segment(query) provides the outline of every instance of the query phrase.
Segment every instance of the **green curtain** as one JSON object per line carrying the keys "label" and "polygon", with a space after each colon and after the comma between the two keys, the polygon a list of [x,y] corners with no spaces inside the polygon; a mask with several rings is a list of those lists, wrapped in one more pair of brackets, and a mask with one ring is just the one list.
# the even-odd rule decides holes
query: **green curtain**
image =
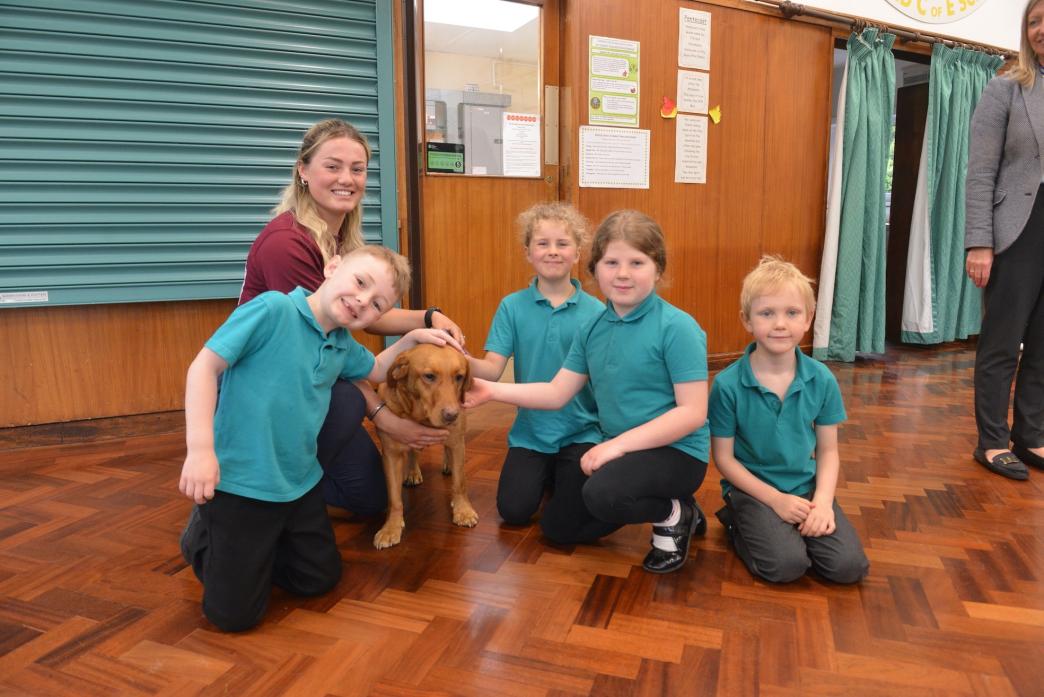
{"label": "green curtain", "polygon": [[885,183],[895,99],[895,64],[891,49],[896,36],[881,33],[876,29],[868,29],[849,38],[843,133],[842,193],[835,284],[828,345],[819,357],[830,360],[853,361],[857,352],[880,353],[884,352],[885,314],[885,260],[886,244]]}
{"label": "green curtain", "polygon": [[[925,219],[912,221],[909,261],[921,256],[920,263],[908,263],[906,290],[930,302],[930,315],[916,298],[904,302],[902,341],[912,343],[933,344],[962,339],[979,332],[981,316],[981,293],[964,274],[965,183],[969,142],[969,126],[974,109],[986,85],[1003,63],[1002,58],[963,48],[950,48],[938,43],[933,46],[929,90],[929,100],[923,157],[928,160],[921,168],[923,181],[918,182],[918,196],[926,195]],[[912,309],[919,304],[923,310],[916,314]]]}

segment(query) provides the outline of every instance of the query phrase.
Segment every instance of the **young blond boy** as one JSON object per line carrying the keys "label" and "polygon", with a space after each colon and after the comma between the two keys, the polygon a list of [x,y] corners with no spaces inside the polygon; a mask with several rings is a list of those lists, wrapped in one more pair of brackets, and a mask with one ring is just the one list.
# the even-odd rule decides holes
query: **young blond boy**
{"label": "young blond boy", "polygon": [[412,331],[376,357],[352,338],[350,331],[366,328],[397,302],[408,286],[410,273],[407,260],[383,247],[365,246],[342,257],[334,257],[324,269],[325,281],[311,296],[299,287],[290,293],[268,292],[237,308],[209,340],[188,369],[186,392],[186,457],[178,489],[197,504],[181,539],[183,555],[205,587],[202,604],[205,615],[222,631],[241,631],[255,626],[264,616],[273,584],[299,595],[319,595],[332,589],[341,577],[341,562],[319,484],[323,472],[316,458],[316,438],[327,412],[332,384],[338,379],[382,381],[396,355],[420,342],[460,347],[442,330],[420,329]]}
{"label": "young blond boy", "polygon": [[801,577],[811,565],[824,579],[839,583],[855,583],[866,575],[869,564],[857,534],[834,499],[839,469],[837,425],[846,418],[838,383],[826,366],[802,353],[798,346],[811,325],[815,304],[811,281],[792,264],[767,255],[744,280],[741,296],[741,320],[754,339],[742,357],[715,377],[709,402],[713,457],[721,474],[725,506],[717,513],[738,555],[752,574],[772,582],[788,582]]}

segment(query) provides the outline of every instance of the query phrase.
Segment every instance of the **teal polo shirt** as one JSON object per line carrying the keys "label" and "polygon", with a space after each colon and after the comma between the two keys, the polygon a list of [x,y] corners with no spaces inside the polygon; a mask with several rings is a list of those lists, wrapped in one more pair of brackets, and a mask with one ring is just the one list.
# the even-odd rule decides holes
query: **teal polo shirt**
{"label": "teal polo shirt", "polygon": [[[816,470],[815,452],[816,444],[815,426],[838,424],[846,419],[841,393],[835,377],[824,364],[795,349],[797,359],[795,376],[783,400],[758,382],[750,365],[750,356],[757,344],[752,342],[741,358],[720,372],[714,379],[709,400],[709,418],[713,437],[734,437],[734,456],[755,476],[781,492],[797,495],[809,494],[814,485]],[[731,485],[722,478],[723,496],[731,490]]]}
{"label": "teal polo shirt", "polygon": [[230,365],[222,374],[220,397],[214,422],[216,454],[220,465],[219,491],[265,501],[284,502],[298,499],[318,483],[323,473],[316,457],[316,438],[328,412],[332,386],[338,378],[353,381],[368,376],[374,364],[374,355],[354,340],[346,329],[338,328],[325,335],[307,303],[305,290],[299,287],[287,295],[271,290],[238,307],[205,344]]}
{"label": "teal polo shirt", "polygon": [[[676,407],[674,384],[707,380],[706,335],[692,316],[666,302],[653,292],[637,307],[621,319],[609,301],[607,309],[581,328],[567,356],[563,367],[588,376],[595,397],[601,429],[606,438],[612,438],[649,421]],[[709,458],[709,428],[705,425],[669,445],[706,462]]]}
{"label": "teal polo shirt", "polygon": [[[514,356],[515,383],[549,382],[560,369],[579,326],[605,310],[605,305],[581,289],[579,282],[573,279],[574,294],[556,308],[538,291],[535,277],[529,287],[506,296],[501,302],[494,317],[484,349],[506,357]],[[508,445],[546,453],[555,453],[572,443],[601,443],[593,392],[586,385],[571,401],[558,411],[535,410],[520,408],[508,437]]]}

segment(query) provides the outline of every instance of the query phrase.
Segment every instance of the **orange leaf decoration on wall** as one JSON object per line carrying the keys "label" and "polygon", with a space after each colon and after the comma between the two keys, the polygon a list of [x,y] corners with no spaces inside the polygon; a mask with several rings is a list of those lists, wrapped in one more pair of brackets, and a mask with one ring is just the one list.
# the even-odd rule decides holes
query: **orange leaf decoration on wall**
{"label": "orange leaf decoration on wall", "polygon": [[677,108],[675,102],[670,98],[664,95],[660,113],[661,117],[665,119],[672,119],[676,117],[677,113]]}

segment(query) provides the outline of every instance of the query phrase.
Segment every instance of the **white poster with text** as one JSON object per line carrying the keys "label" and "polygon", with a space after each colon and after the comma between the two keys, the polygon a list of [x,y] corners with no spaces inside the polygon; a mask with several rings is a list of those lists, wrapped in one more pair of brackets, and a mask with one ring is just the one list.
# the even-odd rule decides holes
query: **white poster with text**
{"label": "white poster with text", "polygon": [[679,14],[678,66],[686,68],[693,68],[701,70],[710,70],[711,30],[711,16],[709,12],[680,8]]}
{"label": "white poster with text", "polygon": [[709,78],[709,73],[684,70],[678,70],[677,91],[677,110],[682,112],[707,114],[708,110]]}
{"label": "white poster with text", "polygon": [[540,115],[505,112],[503,116],[502,135],[503,170],[504,176],[537,177],[541,176],[540,157]]}
{"label": "white poster with text", "polygon": [[589,126],[581,126],[579,142],[580,187],[591,188],[616,188],[649,189],[650,130]]}
{"label": "white poster with text", "polygon": [[707,145],[708,117],[704,116],[678,114],[676,121],[676,140],[675,183],[706,183]]}

